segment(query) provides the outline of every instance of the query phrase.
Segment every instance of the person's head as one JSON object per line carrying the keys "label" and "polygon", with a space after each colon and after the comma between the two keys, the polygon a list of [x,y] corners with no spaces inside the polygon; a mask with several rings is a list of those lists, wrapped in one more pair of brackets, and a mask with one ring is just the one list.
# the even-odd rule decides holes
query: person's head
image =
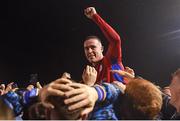
{"label": "person's head", "polygon": [[172,74],[172,78],[170,86],[170,89],[172,93],[180,94],[180,68],[178,69]]}
{"label": "person's head", "polygon": [[94,36],[89,36],[85,39],[84,44],[84,49],[85,55],[87,59],[90,63],[95,64],[99,62],[101,59],[102,61],[103,55],[103,47],[101,41],[98,37]]}
{"label": "person's head", "polygon": [[51,96],[50,96],[48,100],[55,106],[55,108],[49,112],[49,120],[77,120],[81,118],[81,115],[80,114],[82,110],[81,108],[77,110],[73,111],[69,111],[68,108],[68,107],[66,104],[65,106],[64,99],[63,97]]}
{"label": "person's head", "polygon": [[170,86],[174,86],[172,87],[176,86],[174,87],[179,87],[180,89],[180,68],[178,69],[172,74],[172,78]]}
{"label": "person's head", "polygon": [[33,120],[45,120],[46,119],[47,111],[46,106],[45,108],[41,102],[37,102],[33,104],[29,107],[28,112],[28,119]]}
{"label": "person's head", "polygon": [[152,83],[146,80],[138,78],[135,78],[127,84],[125,91],[125,94],[123,98],[123,102],[122,106],[124,107],[122,110],[124,109],[122,116],[125,119],[153,119],[157,116],[161,109],[162,105],[162,94],[160,90]]}

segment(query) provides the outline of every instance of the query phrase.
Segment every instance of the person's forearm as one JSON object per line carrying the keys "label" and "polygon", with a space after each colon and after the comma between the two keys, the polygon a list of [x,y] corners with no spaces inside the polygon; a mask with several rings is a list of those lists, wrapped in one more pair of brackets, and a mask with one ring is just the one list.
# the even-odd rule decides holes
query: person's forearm
{"label": "person's forearm", "polygon": [[103,83],[101,86],[96,84],[95,86],[94,86],[98,94],[98,100],[96,101],[101,102],[107,101],[112,103],[116,100],[118,100],[116,99],[120,96],[119,95],[123,93],[118,87],[113,84],[107,83]]}
{"label": "person's forearm", "polygon": [[103,33],[110,43],[115,42],[116,43],[120,43],[121,40],[120,37],[114,29],[101,18],[98,14],[94,14],[92,19],[99,27]]}

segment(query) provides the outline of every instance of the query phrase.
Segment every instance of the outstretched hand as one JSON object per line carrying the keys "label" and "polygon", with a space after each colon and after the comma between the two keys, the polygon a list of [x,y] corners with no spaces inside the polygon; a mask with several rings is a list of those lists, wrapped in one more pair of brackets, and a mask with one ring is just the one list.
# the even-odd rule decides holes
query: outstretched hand
{"label": "outstretched hand", "polygon": [[54,106],[49,102],[48,101],[48,97],[51,96],[59,96],[64,97],[65,91],[69,91],[73,89],[73,88],[67,85],[68,83],[72,83],[69,79],[63,78],[59,78],[61,79],[58,79],[54,81],[40,89],[39,94],[40,100],[41,100],[43,105],[48,108],[54,108]]}
{"label": "outstretched hand", "polygon": [[81,116],[84,116],[89,114],[93,109],[96,101],[97,101],[98,97],[98,95],[95,89],[95,88],[82,84],[78,83],[67,84],[75,89],[65,92],[65,96],[68,98],[64,100],[65,105],[66,103],[68,106],[69,104],[68,109],[71,111],[81,108],[83,108],[83,111],[81,112]]}
{"label": "outstretched hand", "polygon": [[124,77],[128,79],[133,79],[135,76],[134,70],[128,67],[127,68],[126,66],[124,71],[122,70],[111,70],[112,73],[116,73],[119,74],[119,75]]}

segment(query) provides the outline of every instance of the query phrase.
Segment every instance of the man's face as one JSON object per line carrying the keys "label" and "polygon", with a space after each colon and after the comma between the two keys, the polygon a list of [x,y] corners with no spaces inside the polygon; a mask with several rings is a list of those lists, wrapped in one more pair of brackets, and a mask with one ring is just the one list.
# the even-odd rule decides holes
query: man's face
{"label": "man's face", "polygon": [[100,61],[100,59],[101,61],[103,57],[103,53],[101,52],[103,52],[103,48],[101,44],[97,39],[93,38],[94,39],[89,39],[84,42],[84,47],[85,55],[88,61],[93,64],[94,63],[96,63]]}
{"label": "man's face", "polygon": [[178,76],[174,76],[171,81],[170,87],[171,91],[173,91],[177,93],[180,93],[180,78]]}

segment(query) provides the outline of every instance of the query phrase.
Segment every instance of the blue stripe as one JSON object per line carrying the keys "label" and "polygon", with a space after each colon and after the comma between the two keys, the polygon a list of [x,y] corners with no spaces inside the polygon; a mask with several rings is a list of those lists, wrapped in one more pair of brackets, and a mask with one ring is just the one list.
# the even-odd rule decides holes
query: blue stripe
{"label": "blue stripe", "polygon": [[[124,83],[123,77],[116,73],[114,73],[113,76],[115,79],[116,80],[120,82]],[[111,69],[114,70],[122,70],[122,69],[118,63],[114,63],[113,65],[112,63]]]}

